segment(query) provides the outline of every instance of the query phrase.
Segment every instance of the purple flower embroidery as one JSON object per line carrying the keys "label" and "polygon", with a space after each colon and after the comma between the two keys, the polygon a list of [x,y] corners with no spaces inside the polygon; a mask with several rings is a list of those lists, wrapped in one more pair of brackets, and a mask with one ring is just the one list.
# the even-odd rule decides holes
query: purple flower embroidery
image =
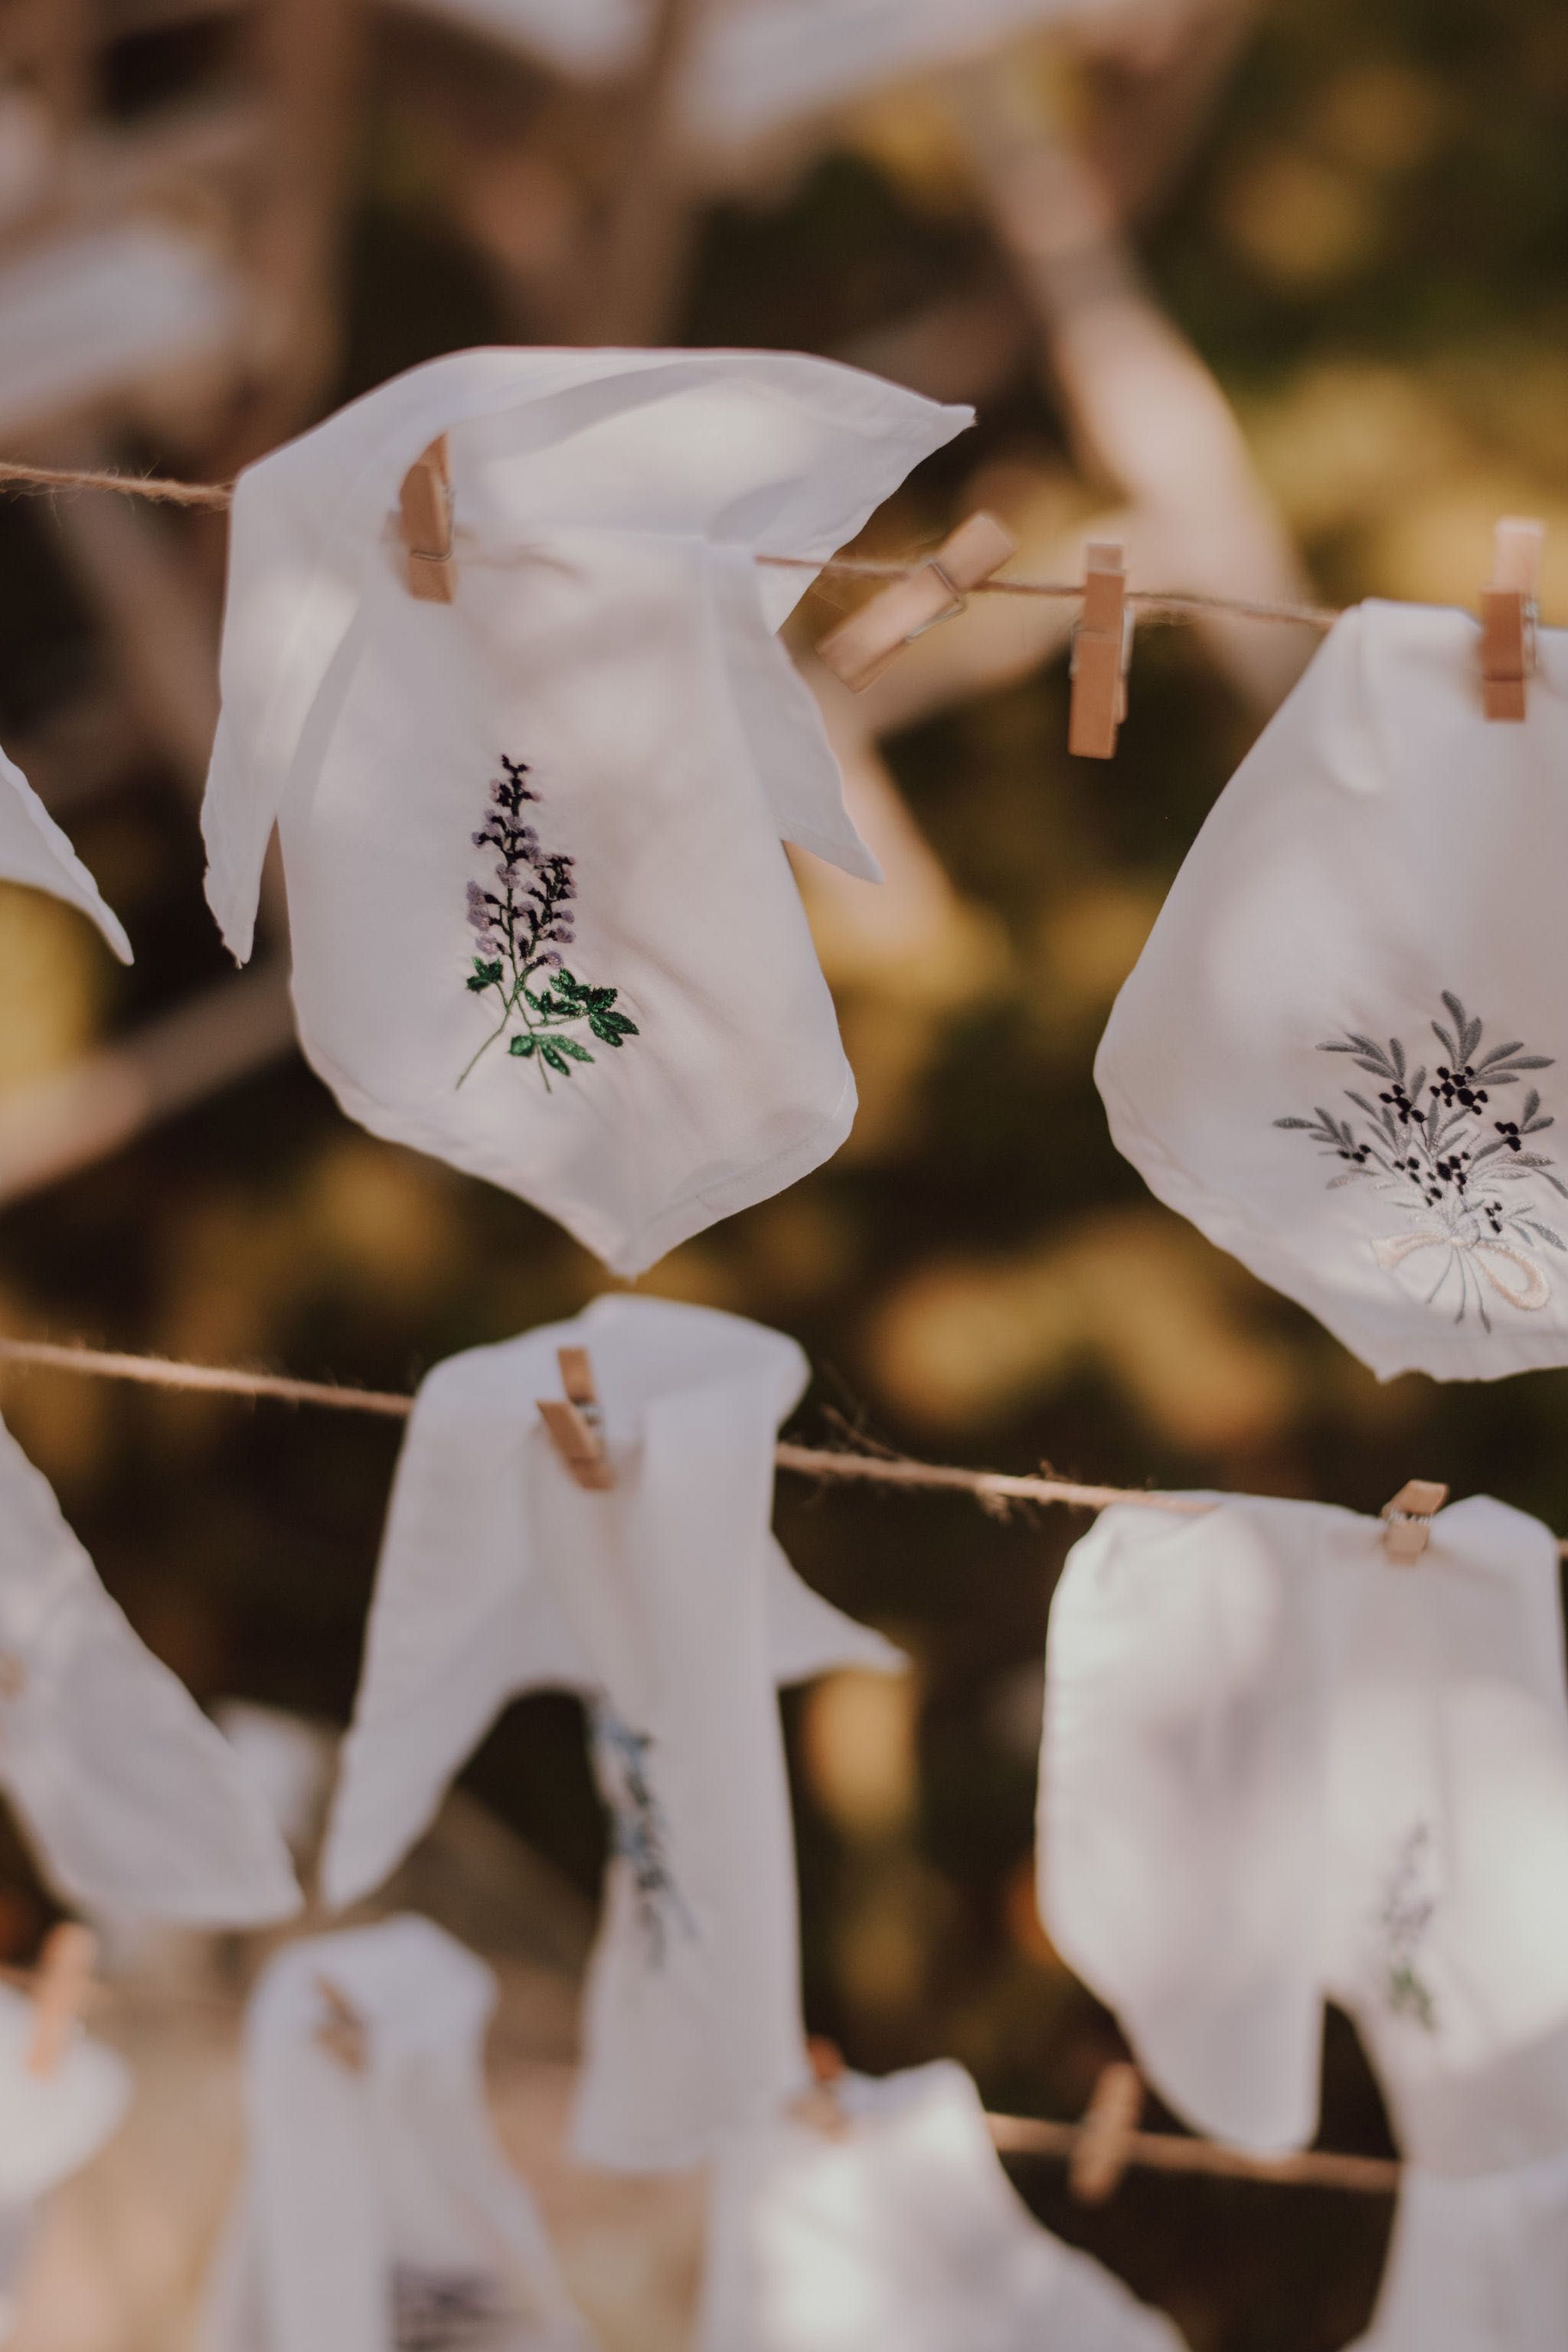
{"label": "purple flower embroidery", "polygon": [[569,1076],[574,1063],[592,1063],[595,1057],[572,1031],[583,1024],[598,1042],[618,1051],[626,1037],[639,1034],[636,1024],[616,1008],[618,990],[586,985],[564,967],[561,950],[576,940],[572,916],[576,889],[572,857],[542,850],[536,828],[523,821],[523,808],[542,797],[527,782],[528,766],[502,755],[503,777],[491,782],[484,824],[470,835],[475,848],[499,851],[486,883],[471,878],[467,886],[466,920],[476,936],[467,990],[481,999],[493,992],[500,1002],[500,1020],[470,1059],[456,1083],[459,1087],[490,1047],[507,1034],[510,1056],[535,1062],[548,1093],[551,1071]]}

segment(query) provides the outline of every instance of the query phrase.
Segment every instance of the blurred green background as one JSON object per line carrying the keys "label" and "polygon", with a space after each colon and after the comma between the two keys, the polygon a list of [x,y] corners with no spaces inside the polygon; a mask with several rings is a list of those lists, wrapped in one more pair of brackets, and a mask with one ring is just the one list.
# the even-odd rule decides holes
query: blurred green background
{"label": "blurred green background", "polygon": [[[902,961],[866,970],[824,948],[867,1108],[850,1144],[811,1180],[675,1253],[643,1287],[753,1315],[796,1334],[818,1368],[800,1433],[832,1437],[839,1423],[933,1458],[1119,1482],[1246,1486],[1375,1508],[1411,1474],[1493,1492],[1568,1529],[1567,1374],[1446,1390],[1414,1377],[1381,1388],[1319,1328],[1153,1202],[1109,1143],[1089,1067],[1103,1017],[1197,825],[1256,730],[1185,631],[1148,629],[1137,641],[1131,712],[1114,764],[1069,761],[1061,664],[896,738],[884,748],[955,896]],[[1183,183],[1142,242],[1155,292],[1222,381],[1322,595],[1474,602],[1498,513],[1542,513],[1555,532],[1547,612],[1568,610],[1568,13],[1558,0],[1281,0],[1265,10]],[[791,1703],[811,2023],[875,2070],[951,2053],[1010,2111],[1074,2115],[1117,2043],[1113,2027],[1052,1955],[1032,1910],[1031,1833],[1046,1609],[1077,1515],[1047,1512],[997,1523],[959,1500],[812,1495],[785,1482],[780,1532],[807,1579],[911,1650],[909,1690],[841,1677]],[[353,1129],[296,1059],[4,1215],[0,1324],[397,1388],[445,1354],[575,1310],[604,1280],[553,1225],[498,1192]],[[3,1406],[138,1627],[204,1698],[234,1692],[341,1721],[349,1709],[396,1433],[377,1423],[36,1375],[6,1375]],[[984,269],[988,237],[941,136],[912,104],[885,110],[774,202],[715,206],[705,219],[679,340],[827,350]],[[1365,2323],[1389,2215],[1372,2201],[1133,2176],[1101,2214],[1071,2207],[1057,2169],[1022,2164],[1018,2182],[1053,2227],[1103,2253],[1210,2352],[1326,2352]],[[200,848],[190,811],[150,772],[68,820],[140,954],[122,975],[78,918],[37,895],[0,896],[0,1086],[31,1082],[225,966],[200,895]],[[340,397],[441,349],[515,335],[486,271],[449,226],[394,93],[371,91]],[[83,683],[98,656],[36,500],[0,510],[0,738]],[[602,1850],[574,1707],[546,1699],[513,1708],[471,1769],[472,1785],[590,1886]],[[928,541],[978,465],[1026,468],[1073,493],[1057,415],[1026,360],[961,446],[933,463],[877,526],[879,547]],[[1333,2147],[1385,2148],[1380,2103],[1347,2029],[1331,2021],[1323,2139]]]}

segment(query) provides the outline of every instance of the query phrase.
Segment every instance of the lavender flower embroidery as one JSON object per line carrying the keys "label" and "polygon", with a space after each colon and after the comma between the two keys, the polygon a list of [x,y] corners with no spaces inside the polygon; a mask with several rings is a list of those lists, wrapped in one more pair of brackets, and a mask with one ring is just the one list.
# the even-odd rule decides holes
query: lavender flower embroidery
{"label": "lavender flower embroidery", "polygon": [[1513,1118],[1497,1118],[1495,1095],[1520,1083],[1521,1074],[1552,1067],[1552,1057],[1525,1052],[1521,1041],[1508,1041],[1481,1055],[1483,1025],[1452,992],[1442,992],[1447,1021],[1430,1024],[1446,1058],[1432,1069],[1415,1065],[1398,1038],[1384,1045],[1366,1034],[1348,1032],[1320,1045],[1320,1052],[1349,1055],[1379,1084],[1375,1100],[1351,1087],[1343,1091],[1361,1118],[1342,1118],[1319,1105],[1313,1119],[1291,1115],[1274,1120],[1275,1127],[1303,1130],[1343,1168],[1329,1181],[1331,1190],[1366,1180],[1393,1200],[1405,1220],[1404,1230],[1372,1244],[1378,1265],[1392,1270],[1422,1251],[1439,1251],[1442,1264],[1426,1298],[1434,1304],[1452,1282],[1458,1286],[1454,1322],[1462,1322],[1473,1304],[1484,1330],[1491,1331],[1487,1290],[1520,1310],[1537,1311],[1548,1305],[1552,1286],[1536,1250],[1568,1254],[1568,1244],[1539,1213],[1535,1203],[1543,1184],[1568,1200],[1551,1157],[1528,1143],[1555,1124],[1534,1086],[1528,1086]]}
{"label": "lavender flower embroidery", "polygon": [[627,1865],[648,1964],[656,1970],[663,1966],[671,1922],[679,1925],[689,1937],[695,1937],[696,1927],[669,1868],[663,1811],[647,1769],[647,1755],[654,1744],[651,1736],[632,1731],[607,1702],[601,1699],[594,1707],[592,1727],[600,1780],[611,1814],[613,1853]]}
{"label": "lavender flower embroidery", "polygon": [[602,1044],[618,1051],[626,1037],[639,1034],[635,1024],[616,1008],[617,989],[589,986],[565,968],[561,950],[574,942],[572,908],[576,896],[573,857],[542,850],[535,828],[524,820],[523,807],[542,797],[527,782],[528,766],[502,755],[503,777],[491,782],[484,825],[471,835],[475,847],[500,853],[489,877],[494,887],[471,879],[467,889],[467,921],[476,935],[472,968],[465,985],[476,997],[500,999],[500,1018],[456,1080],[459,1087],[490,1047],[508,1033],[509,1055],[533,1062],[550,1092],[550,1071],[570,1076],[574,1063],[592,1063],[595,1057],[572,1031],[583,1024]]}
{"label": "lavender flower embroidery", "polygon": [[1432,1835],[1426,1824],[1419,1823],[1410,1832],[1400,1849],[1385,1886],[1380,1915],[1384,1953],[1384,1997],[1393,2014],[1408,2018],[1429,2033],[1437,2032],[1439,2021],[1436,1999],[1418,1969],[1419,1954],[1436,1915],[1436,1899],[1427,1890]]}

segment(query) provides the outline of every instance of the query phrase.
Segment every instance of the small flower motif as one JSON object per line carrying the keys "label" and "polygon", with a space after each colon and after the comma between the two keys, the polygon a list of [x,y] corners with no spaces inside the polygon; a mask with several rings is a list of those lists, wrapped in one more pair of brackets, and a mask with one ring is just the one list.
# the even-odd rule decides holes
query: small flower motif
{"label": "small flower motif", "polygon": [[486,1053],[506,1036],[508,1057],[533,1062],[548,1093],[552,1072],[563,1077],[596,1058],[576,1032],[583,1028],[597,1042],[616,1051],[639,1032],[617,1005],[619,991],[579,982],[563,965],[562,950],[576,943],[572,909],[578,894],[573,858],[541,850],[537,830],[522,817],[525,805],[540,801],[526,763],[502,757],[503,775],[489,784],[487,821],[469,836],[475,847],[500,853],[490,869],[494,891],[471,878],[466,889],[466,920],[476,935],[466,990],[481,999],[493,992],[500,1003],[500,1018],[456,1081],[459,1087]]}

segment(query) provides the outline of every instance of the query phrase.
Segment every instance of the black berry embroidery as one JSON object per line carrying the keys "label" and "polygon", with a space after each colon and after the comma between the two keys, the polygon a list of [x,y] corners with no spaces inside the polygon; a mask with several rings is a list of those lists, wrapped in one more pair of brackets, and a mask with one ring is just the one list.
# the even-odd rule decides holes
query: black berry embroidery
{"label": "black berry embroidery", "polygon": [[1349,1032],[1319,1046],[1320,1051],[1348,1055],[1377,1082],[1375,1096],[1346,1087],[1345,1097],[1362,1116],[1352,1121],[1318,1105],[1314,1118],[1284,1117],[1275,1126],[1303,1130],[1343,1167],[1329,1180],[1331,1190],[1365,1179],[1395,1200],[1405,1218],[1404,1230],[1372,1244],[1379,1265],[1392,1270],[1428,1248],[1440,1252],[1442,1264],[1426,1300],[1434,1304],[1457,1281],[1456,1323],[1474,1306],[1484,1329],[1491,1330],[1487,1290],[1522,1311],[1544,1308],[1552,1290],[1535,1248],[1568,1254],[1568,1244],[1537,1214],[1534,1203],[1543,1184],[1568,1200],[1551,1157],[1527,1144],[1553,1125],[1534,1086],[1528,1087],[1512,1119],[1493,1117],[1499,1091],[1519,1085],[1521,1074],[1553,1066],[1552,1057],[1526,1052],[1519,1040],[1481,1052],[1483,1025],[1450,991],[1442,993],[1447,1021],[1430,1024],[1445,1058],[1432,1068],[1412,1066],[1402,1043]]}
{"label": "black berry embroidery", "polygon": [[593,1708],[592,1726],[600,1784],[610,1810],[612,1850],[627,1865],[648,1964],[655,1969],[662,1968],[672,1924],[694,1937],[696,1929],[669,1867],[663,1811],[648,1770],[648,1755],[654,1744],[651,1736],[633,1731],[604,1699]]}
{"label": "black berry embroidery", "polygon": [[491,782],[484,825],[471,836],[476,848],[499,851],[489,887],[476,879],[467,885],[467,919],[477,937],[467,989],[480,999],[495,994],[501,1018],[472,1055],[456,1083],[460,1087],[491,1046],[507,1034],[510,1056],[533,1062],[550,1092],[550,1072],[569,1076],[574,1064],[592,1063],[596,1057],[573,1031],[584,1025],[599,1043],[616,1050],[638,1030],[616,1007],[618,990],[587,985],[565,968],[561,950],[575,942],[572,911],[576,894],[573,857],[542,850],[535,828],[523,818],[524,806],[542,797],[527,782],[528,766],[502,756],[503,777]]}

